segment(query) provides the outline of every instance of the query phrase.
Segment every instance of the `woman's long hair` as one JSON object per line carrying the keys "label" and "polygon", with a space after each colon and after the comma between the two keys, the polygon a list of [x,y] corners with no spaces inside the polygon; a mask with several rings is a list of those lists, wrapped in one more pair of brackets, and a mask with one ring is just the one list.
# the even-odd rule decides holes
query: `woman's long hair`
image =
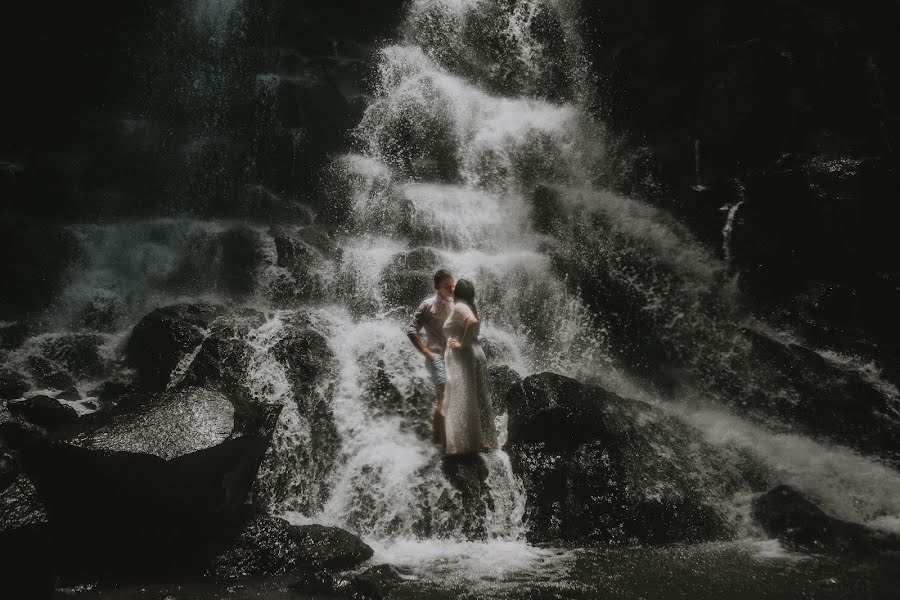
{"label": "woman's long hair", "polygon": [[477,319],[478,317],[478,311],[475,302],[475,288],[471,281],[464,279],[459,279],[456,283],[453,293],[454,300],[463,300],[469,305]]}

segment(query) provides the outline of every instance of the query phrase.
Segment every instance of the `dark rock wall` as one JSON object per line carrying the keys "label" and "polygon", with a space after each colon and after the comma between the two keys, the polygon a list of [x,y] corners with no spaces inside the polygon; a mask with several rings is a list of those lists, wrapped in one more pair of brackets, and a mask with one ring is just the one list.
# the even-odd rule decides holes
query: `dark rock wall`
{"label": "dark rock wall", "polygon": [[632,172],[621,185],[626,192],[652,199],[678,215],[711,247],[722,249],[726,214],[721,207],[746,202],[735,214],[731,259],[742,272],[743,289],[759,302],[780,301],[813,280],[844,281],[871,306],[884,289],[896,287],[898,265],[889,223],[897,223],[898,210],[891,198],[898,182],[897,150],[900,125],[897,112],[899,43],[890,30],[888,4],[766,0],[762,2],[706,0],[687,4],[648,2],[584,2],[584,27],[596,81],[595,112],[617,132],[627,137],[636,153]]}
{"label": "dark rock wall", "polygon": [[105,219],[125,214],[188,212],[207,215],[245,214],[244,205],[259,204],[259,184],[285,205],[306,193],[324,154],[341,146],[345,131],[358,119],[367,68],[366,58],[375,39],[392,33],[399,18],[400,2],[356,3],[347,1],[294,3],[281,0],[235,3],[232,10],[189,0],[163,0],[139,4],[93,1],[78,7],[15,6],[5,13],[1,49],[11,59],[4,74],[10,88],[0,101],[0,193],[0,210],[40,217]]}

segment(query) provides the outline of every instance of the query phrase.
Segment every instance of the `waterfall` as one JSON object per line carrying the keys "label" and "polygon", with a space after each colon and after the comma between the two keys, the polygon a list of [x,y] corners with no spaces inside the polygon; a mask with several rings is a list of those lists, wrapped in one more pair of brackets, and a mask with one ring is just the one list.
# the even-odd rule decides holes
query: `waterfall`
{"label": "waterfall", "polygon": [[[255,224],[174,218],[69,227],[80,250],[67,282],[47,316],[50,329],[63,330],[83,327],[86,315],[103,318],[102,330],[119,335],[153,307],[183,301],[233,301],[263,310],[267,320],[247,334],[252,353],[246,382],[257,400],[285,406],[259,476],[259,495],[270,511],[297,523],[327,523],[355,531],[376,549],[376,558],[430,573],[491,578],[522,568],[561,569],[560,553],[528,546],[526,495],[503,450],[486,455],[488,499],[479,536],[469,535],[457,492],[444,477],[436,448],[421,435],[435,398],[425,365],[404,334],[408,315],[429,291],[432,271],[441,266],[474,282],[482,321],[482,337],[492,365],[505,365],[522,376],[549,370],[601,385],[622,396],[665,406],[718,447],[744,449],[838,516],[884,529],[898,528],[900,476],[889,467],[854,451],[794,434],[775,434],[719,406],[706,388],[696,393],[713,408],[683,408],[630,373],[622,362],[616,321],[571,281],[566,260],[601,274],[615,295],[700,384],[719,376],[777,397],[782,392],[765,376],[740,370],[746,355],[735,330],[749,321],[737,304],[731,261],[733,228],[743,200],[727,206],[721,261],[663,209],[607,191],[602,184],[612,165],[606,130],[590,116],[573,3],[563,0],[412,0],[399,38],[380,50],[371,101],[353,134],[353,151],[334,157],[320,211],[339,223],[333,246],[308,262],[322,292],[309,301],[273,301],[289,269],[279,265],[273,229]],[[339,444],[332,469],[313,459],[312,424],[293,402],[290,379],[272,351],[300,319],[323,335],[337,367],[312,392],[330,407]],[[177,100],[198,113],[198,138],[230,127],[218,117],[226,91],[248,67],[234,58],[219,79],[210,65],[228,46],[220,40],[188,64],[213,78]],[[239,37],[241,1],[198,0],[189,4],[195,29]],[[259,103],[254,122],[262,124],[254,143],[265,147],[279,74],[255,73],[248,85]],[[222,236],[254,255],[253,268],[229,262]],[[402,408],[386,406],[374,391],[380,384]],[[292,130],[294,172],[303,130]],[[869,373],[888,396],[898,390]],[[746,494],[734,500],[736,512],[746,508]],[[506,435],[506,415],[500,414],[497,431]],[[184,372],[193,356],[189,354],[175,373]]]}

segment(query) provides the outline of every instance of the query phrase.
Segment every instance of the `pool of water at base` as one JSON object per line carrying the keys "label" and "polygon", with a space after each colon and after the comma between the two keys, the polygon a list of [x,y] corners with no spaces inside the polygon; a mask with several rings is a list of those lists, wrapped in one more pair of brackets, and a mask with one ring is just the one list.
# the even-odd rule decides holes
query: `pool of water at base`
{"label": "pool of water at base", "polygon": [[[405,579],[386,596],[398,599],[428,598],[432,600],[521,599],[537,600],[610,598],[626,600],[800,598],[821,600],[845,598],[896,599],[900,588],[900,554],[842,557],[785,552],[776,541],[764,541],[610,549],[541,549],[523,545],[519,548],[497,548],[489,544],[449,544],[443,553],[423,547],[417,557],[414,544],[391,550],[377,550],[371,565],[391,555]],[[272,600],[332,597],[323,594],[310,595],[290,588],[296,577],[282,576],[223,583],[193,581],[120,586],[98,584],[59,589],[56,598],[120,600],[225,600],[249,598]]]}

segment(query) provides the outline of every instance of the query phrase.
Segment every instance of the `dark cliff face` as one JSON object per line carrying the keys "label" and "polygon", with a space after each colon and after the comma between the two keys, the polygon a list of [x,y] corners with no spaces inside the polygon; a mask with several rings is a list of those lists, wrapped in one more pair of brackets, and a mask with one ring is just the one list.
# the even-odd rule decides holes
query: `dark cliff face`
{"label": "dark cliff face", "polygon": [[875,4],[787,0],[737,1],[706,0],[685,5],[649,1],[584,3],[585,28],[599,85],[598,110],[617,128],[645,141],[657,154],[681,163],[676,168],[683,174],[694,173],[693,141],[701,141],[701,172],[726,176],[766,167],[782,153],[835,153],[857,156],[883,155],[895,151],[900,125],[894,104],[898,91],[897,69],[900,44],[891,33],[888,15]]}
{"label": "dark cliff face", "polygon": [[5,12],[1,47],[8,60],[4,69],[7,91],[0,102],[0,190],[3,210],[39,218],[90,220],[133,214],[192,212],[200,215],[246,215],[246,204],[272,204],[271,194],[302,198],[323,154],[342,146],[346,130],[358,119],[368,68],[367,58],[374,41],[392,34],[400,18],[401,1],[359,3],[344,1],[294,3],[281,0],[216,4],[190,0],[159,0],[148,3],[91,2],[68,6],[16,5]]}
{"label": "dark cliff face", "polygon": [[675,214],[739,273],[743,293],[758,306],[777,306],[829,290],[820,306],[828,306],[826,319],[842,320],[894,338],[900,329],[887,307],[895,301],[900,269],[893,241],[900,212],[892,198],[899,182],[897,160],[900,129],[898,114],[900,40],[891,31],[887,5],[876,3],[811,2],[801,0],[727,1],[707,0],[686,4],[649,1],[584,3],[585,38],[596,79],[594,110],[635,152],[632,171],[621,183],[621,191],[650,200]]}

